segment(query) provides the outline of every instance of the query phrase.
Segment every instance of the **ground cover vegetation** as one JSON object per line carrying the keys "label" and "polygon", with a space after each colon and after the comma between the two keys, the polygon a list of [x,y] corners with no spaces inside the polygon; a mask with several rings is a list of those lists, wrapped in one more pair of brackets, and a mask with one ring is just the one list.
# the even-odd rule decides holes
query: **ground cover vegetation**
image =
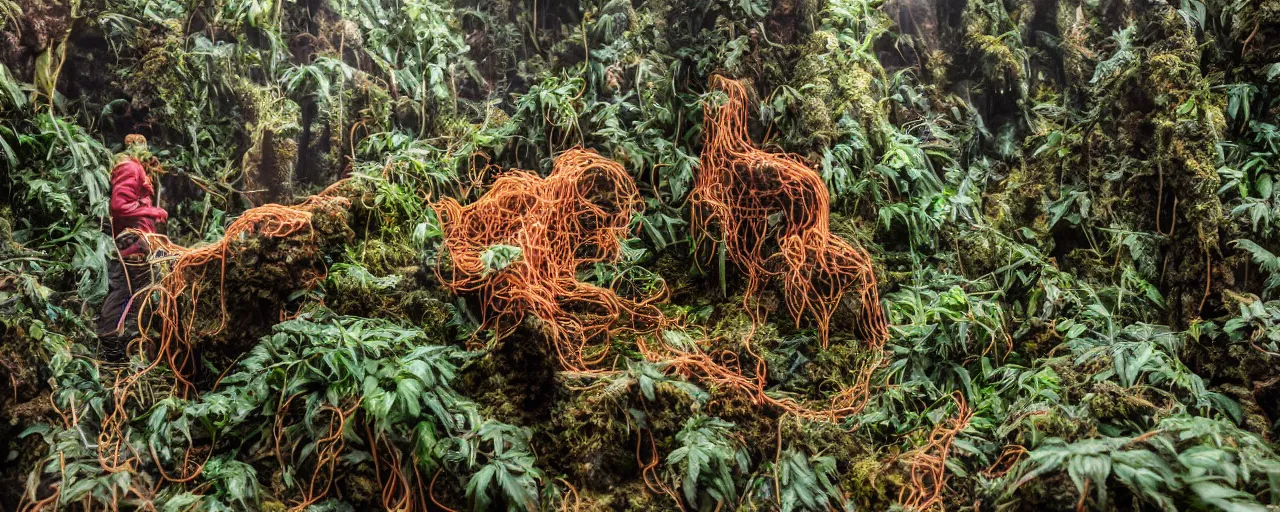
{"label": "ground cover vegetation", "polygon": [[[7,510],[1182,510],[1264,511],[1280,506],[1280,208],[1280,1],[1253,0],[0,0],[0,428],[0,509]],[[122,365],[99,362],[92,320],[107,290],[109,169],[132,133],[145,135],[161,168],[157,202],[171,213],[152,265],[161,278],[137,299],[142,331]]]}

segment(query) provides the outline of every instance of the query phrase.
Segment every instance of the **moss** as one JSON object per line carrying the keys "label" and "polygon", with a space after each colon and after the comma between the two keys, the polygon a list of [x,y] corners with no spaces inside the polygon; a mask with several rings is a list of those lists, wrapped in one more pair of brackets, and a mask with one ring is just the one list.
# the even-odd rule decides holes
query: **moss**
{"label": "moss", "polygon": [[47,449],[40,435],[18,436],[30,427],[56,421],[49,383],[41,381],[42,369],[48,362],[49,355],[37,337],[50,334],[41,334],[46,327],[43,323],[16,316],[0,320],[3,333],[0,342],[0,426],[0,446],[6,463],[0,465],[0,479],[15,484],[0,486],[0,507],[18,502],[24,488],[19,484],[39,463]]}
{"label": "moss", "polygon": [[1222,381],[1244,383],[1253,383],[1266,380],[1274,374],[1274,364],[1268,356],[1244,341],[1213,340],[1207,338],[1197,341],[1193,340],[1185,345],[1181,355],[1183,360],[1199,375],[1211,381]]}
{"label": "moss", "polygon": [[668,496],[651,492],[642,482],[633,481],[618,488],[612,495],[611,506],[609,510],[633,512],[645,512],[649,511],[660,512],[673,512],[685,509]]}
{"label": "moss", "polygon": [[483,356],[470,363],[460,374],[458,388],[466,390],[481,407],[483,416],[518,425],[527,425],[546,420],[555,405],[561,398],[555,373],[558,363],[549,345],[531,319],[526,321],[515,332],[497,341],[493,341]]}
{"label": "moss", "polygon": [[[342,178],[350,158],[359,151],[359,142],[367,135],[391,130],[393,98],[382,86],[374,82],[368,74],[356,73],[349,86],[343,87],[324,102],[311,97],[303,98],[301,107],[300,128],[297,138],[300,148],[297,173],[299,183],[322,188]],[[321,32],[328,29],[327,24]]]}
{"label": "moss", "polygon": [[0,322],[3,330],[0,346],[0,411],[6,411],[6,417],[16,419],[20,417],[8,410],[29,400],[42,388],[39,376],[39,368],[45,355],[39,340],[34,337],[33,330],[38,333],[44,331],[45,327],[41,321],[32,322],[29,318],[16,318]]}
{"label": "moss", "polygon": [[1014,344],[1013,351],[1027,361],[1033,361],[1048,354],[1063,341],[1063,337],[1052,325],[1037,318],[1031,318],[1016,331],[1012,335]]}
{"label": "moss", "polygon": [[[1231,285],[1231,271],[1223,267],[1220,253],[1219,224],[1224,220],[1221,200],[1217,193],[1220,182],[1217,172],[1215,143],[1222,116],[1220,106],[1198,100],[1198,91],[1209,87],[1194,64],[1196,43],[1194,38],[1181,28],[1169,28],[1179,35],[1168,40],[1166,44],[1176,43],[1165,53],[1154,55],[1146,65],[1148,80],[1144,87],[1153,94],[1151,98],[1157,109],[1157,117],[1152,121],[1157,148],[1151,153],[1156,159],[1157,171],[1164,174],[1170,198],[1178,201],[1178,210],[1168,212],[1176,226],[1174,238],[1170,242],[1170,251],[1196,256],[1169,270],[1166,278],[1170,311],[1175,325],[1185,325],[1185,320],[1200,316],[1221,306],[1212,289],[1205,290],[1207,278],[1218,291]],[[1177,111],[1187,102],[1196,102],[1198,115],[1189,119]]]}
{"label": "moss", "polygon": [[1034,479],[1017,489],[1014,494],[1016,501],[1023,510],[1052,510],[1056,511],[1077,510],[1080,497],[1080,493],[1065,472],[1056,472],[1044,477]]}
{"label": "moss", "polygon": [[801,113],[801,121],[804,127],[812,136],[826,144],[829,144],[835,131],[831,113],[833,109],[828,107],[820,92],[804,98],[800,107]]}
{"label": "moss", "polygon": [[1006,89],[1019,86],[1025,80],[1022,60],[1017,56],[1017,52],[1008,44],[1004,38],[982,34],[969,34],[966,40],[966,44],[970,50],[978,53],[979,59],[983,64],[983,70],[988,81]]}
{"label": "moss", "polygon": [[[968,54],[963,64],[971,68],[959,71],[965,75],[980,75],[984,86],[997,96],[1006,99],[1014,99],[1024,97],[1029,83],[1024,64],[1028,57],[1019,35],[1029,31],[1029,24],[1037,5],[1034,1],[1021,4],[1005,4],[1000,2],[968,2],[962,14],[964,32],[961,45]],[[1006,12],[1006,5],[1018,10]]]}
{"label": "moss", "polygon": [[[1056,13],[1065,44],[1064,64],[1069,77],[1060,100],[1052,89],[1040,88],[1033,99],[1038,103],[1071,106],[1071,98],[1080,98],[1093,109],[1083,125],[1046,126],[1025,141],[1022,154],[1035,155],[1052,129],[1060,136],[1059,151],[1043,152],[1018,165],[1011,165],[987,206],[988,217],[1002,232],[1026,226],[1041,243],[1052,241],[1052,250],[1045,250],[1063,267],[1083,270],[1079,277],[1096,282],[1110,282],[1121,264],[1131,265],[1143,280],[1158,285],[1168,305],[1165,319],[1175,327],[1184,327],[1189,319],[1213,315],[1223,310],[1219,293],[1234,282],[1220,249],[1223,212],[1218,190],[1216,143],[1225,127],[1221,99],[1209,99],[1210,82],[1199,69],[1199,47],[1195,35],[1172,6],[1111,6],[1145,29],[1131,44],[1145,48],[1107,78],[1094,83],[1092,70],[1074,69],[1073,58],[1083,58],[1085,42],[1112,44],[1112,31],[1121,27],[1091,27],[1087,18],[1103,14],[1076,10]],[[1068,191],[1090,201],[1087,212],[1078,201],[1070,212],[1080,217],[1078,226],[1062,220],[1050,227],[1044,214],[1052,203],[1063,199]],[[1149,248],[1118,244],[1122,238],[1113,232],[1099,233],[1098,229],[1172,234],[1151,243]],[[1176,254],[1179,264],[1171,265],[1167,260]]]}
{"label": "moss", "polygon": [[[217,350],[208,354],[213,357],[215,352],[226,359],[217,362],[226,364],[256,343],[280,317],[289,304],[294,293],[307,288],[325,275],[328,257],[355,237],[348,225],[350,216],[345,207],[338,203],[327,203],[313,211],[310,229],[280,238],[250,235],[229,241],[226,256],[225,279],[219,279],[223,274],[215,270],[203,275],[209,290],[200,297],[197,332],[217,333],[203,341],[217,345]],[[216,329],[222,322],[223,297],[228,315],[226,328]]]}
{"label": "moss", "polygon": [[873,72],[862,66],[855,66],[848,69],[837,77],[836,84],[838,89],[840,102],[837,106],[838,111],[848,109],[856,118],[860,119],[866,132],[873,132],[883,124],[887,122],[886,113],[877,98],[883,95],[877,94],[878,78]]}
{"label": "moss", "polygon": [[153,121],[168,127],[186,127],[188,122],[206,119],[205,110],[208,97],[199,97],[188,79],[192,75],[191,64],[188,60],[180,20],[168,19],[146,31],[149,48],[145,48],[139,64],[139,72],[127,75],[120,85],[131,97],[131,107],[148,113]]}
{"label": "moss", "polygon": [[232,91],[243,113],[245,121],[244,130],[248,135],[250,146],[241,159],[245,180],[246,196],[255,204],[286,202],[292,198],[295,166],[298,159],[298,141],[294,138],[300,131],[300,110],[297,104],[286,98],[274,87],[257,85],[242,77],[236,77]]}
{"label": "moss", "polygon": [[[1236,401],[1242,406],[1243,414],[1243,420],[1241,424],[1241,428],[1264,438],[1272,437],[1273,433],[1272,423],[1268,416],[1268,411],[1264,404],[1267,394],[1273,394],[1270,398],[1275,399],[1274,390],[1270,389],[1269,383],[1264,383],[1256,389],[1251,389],[1235,384],[1225,384],[1219,387],[1218,391]],[[1273,412],[1275,403],[1265,405],[1272,405]]]}
{"label": "moss", "polygon": [[453,309],[441,299],[438,291],[426,290],[415,290],[406,294],[399,302],[400,307],[404,311],[404,315],[425,331],[429,338],[444,340],[451,339],[453,335],[449,324],[453,317]]}
{"label": "moss", "polygon": [[262,508],[263,512],[283,512],[289,509],[287,506],[281,502],[272,500],[262,502]]}
{"label": "moss", "polygon": [[861,509],[874,510],[886,509],[897,500],[898,490],[903,488],[906,482],[905,474],[898,468],[887,465],[873,453],[852,460],[847,471],[843,473],[840,483],[843,490],[850,495],[851,500]]}
{"label": "moss", "polygon": [[358,261],[376,275],[411,274],[413,269],[406,268],[418,263],[420,259],[419,251],[411,246],[407,240],[389,240],[371,237],[351,247],[349,252],[358,255]]}
{"label": "moss", "polygon": [[[1075,441],[1101,435],[1130,435],[1169,414],[1174,402],[1162,393],[1115,385],[1111,357],[1087,358],[1056,329],[1055,318],[1072,318],[1097,330],[1104,311],[1117,328],[1164,313],[1173,323],[1235,310],[1216,297],[1234,285],[1232,274],[1257,269],[1242,255],[1223,254],[1228,241],[1251,236],[1217,196],[1218,142],[1246,128],[1227,121],[1221,83],[1259,84],[1259,104],[1273,99],[1261,76],[1275,59],[1280,0],[1250,2],[1197,30],[1178,9],[1161,2],[876,1],[852,6],[815,0],[778,0],[766,16],[743,15],[744,3],[651,2],[545,3],[537,18],[517,3],[460,3],[457,20],[485,83],[459,75],[458,97],[428,108],[403,94],[403,74],[389,75],[375,46],[396,50],[398,20],[344,20],[325,2],[286,2],[271,26],[205,18],[211,6],[197,6],[178,24],[153,8],[146,16],[81,16],[76,28],[113,31],[110,43],[140,46],[107,66],[127,80],[128,113],[92,120],[101,105],[74,97],[53,112],[83,112],[90,125],[209,131],[215,147],[171,152],[173,161],[206,169],[244,167],[251,202],[282,201],[337,180],[353,164],[391,179],[490,153],[495,162],[533,162],[562,148],[558,131],[546,145],[507,142],[548,133],[537,106],[512,119],[506,114],[535,77],[585,80],[573,107],[583,109],[567,142],[600,147],[630,167],[646,197],[660,182],[670,146],[694,156],[700,136],[696,101],[709,71],[751,76],[763,114],[752,137],[816,159],[838,143],[854,149],[834,165],[846,167],[857,189],[833,200],[833,230],[870,247],[886,294],[911,286],[952,290],[933,303],[919,339],[891,339],[891,381],[865,417],[838,424],[801,421],[709,383],[710,401],[697,403],[672,386],[658,385],[656,399],[645,399],[626,371],[582,381],[561,372],[555,349],[532,319],[470,359],[456,388],[478,404],[480,416],[532,429],[544,506],[596,510],[675,510],[680,502],[648,490],[639,466],[649,461],[649,433],[659,468],[678,444],[674,437],[692,414],[704,413],[735,422],[732,434],[750,453],[741,510],[771,510],[770,465],[780,447],[835,457],[841,489],[860,510],[890,510],[908,481],[903,453],[929,431],[914,423],[939,410],[928,403],[961,386],[978,412],[951,464],[947,508],[979,508],[1072,510],[1080,497],[1065,470],[1040,474],[1010,496],[1001,496],[1028,466],[1004,480],[977,476],[1006,443],[1037,447],[1049,436]],[[388,210],[386,197],[358,178],[337,186],[352,210],[316,215],[317,236],[236,240],[229,262],[225,291],[231,322],[201,353],[220,368],[303,301],[320,300],[335,311],[417,325],[431,343],[459,343],[453,320],[485,309],[475,296],[454,297],[441,287],[420,250],[405,238],[417,216]],[[687,246],[677,242],[640,265],[661,275],[674,292],[664,310],[707,332],[707,350],[739,361],[749,375],[757,355],[769,363],[767,390],[820,403],[874,356],[850,333],[857,304],[838,310],[830,348],[816,348],[811,317],[793,323],[775,286],[751,303],[769,318],[758,325],[744,309],[742,275],[731,268],[722,294],[714,261],[695,274]],[[1244,406],[1246,426],[1267,434],[1280,402],[1273,361],[1249,344],[1207,335],[1181,351],[1182,360]],[[44,413],[47,379],[27,331],[13,330],[0,348],[0,409],[19,424]],[[288,41],[295,66],[328,54],[361,69],[330,98],[288,97],[263,77],[282,72],[280,41]],[[332,498],[373,507],[380,492],[364,445],[349,437]],[[406,131],[449,156],[386,166],[380,151],[358,147],[368,134]],[[879,166],[890,143],[925,153],[929,165],[913,162],[902,175],[935,171],[943,191],[909,190]],[[1131,269],[1161,289],[1171,307],[1165,313],[1112,306]],[[397,284],[373,286],[333,274],[321,294],[297,295],[336,261],[359,262],[377,276],[399,276]],[[1011,330],[1015,352],[956,352],[941,336],[986,340],[991,320]],[[1106,83],[1092,83],[1096,66],[1119,48],[1112,33],[1132,23],[1134,57]],[[934,216],[925,228],[876,230],[876,214],[896,215],[900,207]],[[283,476],[310,468],[272,468],[275,458],[247,446],[261,477],[287,497]],[[439,492],[448,504],[466,501],[461,484],[475,468],[449,465]],[[1051,226],[1047,210],[1073,192],[1089,198],[1090,208]],[[887,24],[886,10],[930,9],[928,18],[899,17],[886,37],[858,39]],[[5,124],[19,154],[48,134],[23,135],[25,115]],[[80,304],[69,288],[45,279],[59,316]],[[216,327],[221,316],[210,299],[188,317],[199,327]],[[12,226],[39,246],[51,246],[38,223],[20,217]],[[620,357],[637,358],[635,340],[623,334],[606,340]],[[214,435],[252,444],[259,434],[249,425]],[[233,52],[185,53],[202,36]],[[72,283],[81,265],[75,260],[45,275]],[[577,487],[579,502],[544,499],[564,490],[561,478]],[[1109,480],[1118,507],[1142,505]],[[726,63],[727,41],[746,41],[746,50]],[[1034,155],[1055,131],[1063,137],[1057,149]],[[918,282],[924,274],[955,280],[954,287]],[[902,248],[911,233],[938,243]],[[970,198],[981,204],[986,217],[962,211]],[[27,457],[31,439],[5,448]],[[599,126],[616,112],[620,130]],[[23,402],[14,405],[4,385],[15,387]],[[154,396],[125,405],[146,410]],[[946,376],[968,372],[961,385]]]}
{"label": "moss", "polygon": [[376,478],[375,472],[371,464],[362,464],[351,470],[346,471],[338,481],[344,500],[357,506],[362,505],[372,508],[382,504],[382,487]]}
{"label": "moss", "polygon": [[1127,390],[1112,382],[1107,381],[1093,384],[1083,398],[1083,402],[1089,406],[1091,411],[1098,420],[1111,422],[1124,421],[1132,421],[1141,424],[1156,424],[1161,416],[1158,406],[1139,394],[1137,390]]}
{"label": "moss", "polygon": [[636,458],[636,444],[648,440],[629,415],[628,410],[661,410],[667,407],[679,407],[679,397],[662,386],[655,389],[656,404],[634,403],[638,394],[633,383],[619,381],[603,386],[593,386],[589,392],[577,394],[571,399],[558,403],[541,434],[547,438],[548,460],[553,466],[559,468],[584,489],[605,492],[640,476],[640,463]]}
{"label": "moss", "polygon": [[[875,61],[858,55],[843,47],[834,33],[827,31],[817,31],[810,34],[807,42],[800,51],[800,57],[785,81],[799,94],[798,103],[789,107],[799,119],[798,132],[787,136],[801,149],[809,152],[808,157],[816,159],[821,156],[819,150],[843,139],[849,129],[855,131],[859,137],[879,146],[885,143],[888,126],[887,114],[878,99],[884,96],[880,89],[884,72]],[[854,126],[840,123],[845,116],[855,121]]]}

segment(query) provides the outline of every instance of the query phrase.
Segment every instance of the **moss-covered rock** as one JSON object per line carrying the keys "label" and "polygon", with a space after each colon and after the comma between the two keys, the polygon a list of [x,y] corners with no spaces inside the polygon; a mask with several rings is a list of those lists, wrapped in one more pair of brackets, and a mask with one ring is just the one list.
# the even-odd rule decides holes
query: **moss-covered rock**
{"label": "moss-covered rock", "polygon": [[233,91],[246,120],[244,131],[248,134],[250,144],[242,159],[246,196],[253,205],[285,202],[292,199],[295,167],[298,157],[299,146],[295,137],[300,131],[300,112],[297,104],[283,96],[275,87],[257,85],[241,77],[235,84]]}

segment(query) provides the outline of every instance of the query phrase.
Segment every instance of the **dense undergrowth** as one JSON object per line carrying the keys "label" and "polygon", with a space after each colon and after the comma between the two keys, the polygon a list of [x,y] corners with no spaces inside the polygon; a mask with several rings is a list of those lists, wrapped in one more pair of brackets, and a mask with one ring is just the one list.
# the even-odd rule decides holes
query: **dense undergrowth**
{"label": "dense undergrowth", "polygon": [[[0,509],[318,510],[405,509],[534,510],[1267,510],[1280,506],[1280,370],[1280,192],[1280,2],[1269,0],[691,0],[478,1],[466,0],[0,0],[0,236],[0,441]],[[216,249],[160,265],[184,282],[152,294],[176,332],[156,327],[124,366],[98,363],[91,319],[106,290],[108,170],[128,133],[144,133],[167,173],[158,186],[173,242]],[[731,144],[717,138],[717,113],[737,99],[724,77],[744,86],[747,123]],[[298,204],[316,193],[331,199],[287,230],[272,230],[269,203]]]}

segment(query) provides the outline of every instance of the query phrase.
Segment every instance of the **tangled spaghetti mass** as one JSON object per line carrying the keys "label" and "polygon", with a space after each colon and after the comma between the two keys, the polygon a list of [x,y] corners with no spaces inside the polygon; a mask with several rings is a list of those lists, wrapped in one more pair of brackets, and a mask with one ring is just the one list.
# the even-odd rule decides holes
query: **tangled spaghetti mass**
{"label": "tangled spaghetti mass", "polygon": [[[525,171],[511,171],[497,179],[483,197],[466,206],[449,197],[434,204],[444,236],[448,263],[436,267],[442,282],[455,293],[475,295],[482,304],[482,329],[492,329],[499,338],[510,335],[527,315],[539,320],[565,371],[587,375],[613,372],[617,363],[611,356],[610,341],[621,334],[634,339],[637,351],[647,360],[662,365],[670,371],[805,418],[831,420],[857,413],[865,403],[873,363],[851,372],[854,383],[831,394],[827,403],[807,403],[766,392],[768,367],[747,338],[740,343],[745,357],[733,351],[708,352],[706,340],[674,344],[664,333],[684,329],[680,319],[667,316],[658,306],[666,296],[665,287],[644,297],[623,297],[611,288],[579,281],[578,274],[588,264],[618,262],[631,219],[643,206],[631,176],[618,164],[590,150],[573,149],[559,156],[547,178]],[[748,301],[771,279],[781,279],[790,311],[798,323],[805,312],[813,313],[825,348],[831,317],[847,292],[858,292],[863,311],[859,325],[874,353],[884,344],[887,329],[869,256],[829,231],[828,195],[819,176],[796,159],[756,150],[746,138],[745,89],[737,82],[721,78],[714,84],[729,93],[729,104],[707,107],[707,144],[694,195],[695,227],[704,237],[719,232],[735,264],[748,276]],[[500,248],[511,261],[494,262]],[[754,322],[764,320],[758,310],[751,310]],[[743,359],[754,365],[753,371],[743,371]]]}
{"label": "tangled spaghetti mass", "polygon": [[888,326],[879,300],[876,276],[868,253],[830,232],[830,197],[821,177],[798,157],[762,151],[752,144],[747,131],[747,91],[741,82],[714,75],[711,86],[727,94],[727,101],[719,107],[706,106],[704,126],[706,131],[700,169],[692,192],[693,224],[700,239],[712,239],[724,245],[727,256],[748,278],[744,305],[759,323],[765,319],[760,307],[752,302],[768,281],[781,281],[789,312],[798,326],[806,312],[815,317],[823,348],[828,344],[831,320],[846,293],[857,293],[862,308],[858,326],[867,342],[878,348],[888,339]]}

